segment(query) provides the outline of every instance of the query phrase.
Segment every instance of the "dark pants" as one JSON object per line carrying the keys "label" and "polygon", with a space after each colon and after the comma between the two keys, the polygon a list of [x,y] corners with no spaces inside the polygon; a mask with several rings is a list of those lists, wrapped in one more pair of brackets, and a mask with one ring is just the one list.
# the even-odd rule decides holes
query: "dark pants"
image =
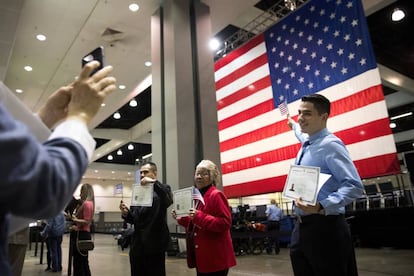
{"label": "dark pants", "polygon": [[226,276],[228,275],[228,271],[230,270],[227,269],[225,270],[219,271],[207,273],[202,273],[197,271],[197,276]]}
{"label": "dark pants", "polygon": [[165,265],[165,252],[161,252],[157,254],[145,255],[137,254],[131,250],[129,255],[130,257],[131,276],[166,276]]}
{"label": "dark pants", "polygon": [[[76,243],[78,232],[78,231],[71,231],[70,236],[71,234],[71,244],[73,256],[73,276],[91,276],[88,259],[88,251],[85,251],[79,252],[77,248]],[[83,231],[79,231],[79,235],[79,239],[83,239],[86,240],[91,239],[91,235],[89,232]]]}
{"label": "dark pants", "polygon": [[279,254],[280,250],[278,235],[280,228],[280,222],[278,221],[267,221],[267,225],[266,228],[269,235],[268,236],[268,240],[269,240],[267,249],[267,253],[272,253],[272,248],[274,244],[275,247],[275,253],[278,254]]}
{"label": "dark pants", "polygon": [[357,276],[358,274],[356,265],[355,254],[349,227],[343,215],[335,216],[309,215],[301,218],[302,223],[298,219],[293,230],[291,239],[290,256],[293,270],[295,276]]}
{"label": "dark pants", "polygon": [[51,262],[50,263],[51,270],[55,272],[63,270],[62,269],[62,246],[61,248],[62,240],[62,236],[57,236],[59,237],[48,237],[49,249]]}

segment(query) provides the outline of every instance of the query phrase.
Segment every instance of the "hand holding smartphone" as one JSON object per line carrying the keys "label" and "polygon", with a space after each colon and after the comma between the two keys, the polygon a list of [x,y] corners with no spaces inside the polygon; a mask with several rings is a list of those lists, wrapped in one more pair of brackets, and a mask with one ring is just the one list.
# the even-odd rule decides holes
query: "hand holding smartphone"
{"label": "hand holding smartphone", "polygon": [[85,55],[82,59],[82,67],[89,62],[95,60],[99,61],[100,65],[100,66],[93,70],[93,71],[90,76],[91,76],[104,67],[104,48],[103,46],[99,46],[92,51]]}

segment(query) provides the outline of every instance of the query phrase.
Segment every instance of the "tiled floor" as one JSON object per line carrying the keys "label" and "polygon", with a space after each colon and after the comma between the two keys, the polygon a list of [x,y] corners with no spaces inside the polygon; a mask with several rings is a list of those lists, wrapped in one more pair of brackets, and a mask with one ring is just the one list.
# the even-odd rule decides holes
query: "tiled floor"
{"label": "tiled floor", "polygon": [[[383,276],[387,275],[398,276],[410,276],[414,275],[414,250],[397,250],[389,248],[377,249],[357,248],[356,251],[359,274],[361,276]],[[90,254],[89,258],[92,275],[103,276],[126,276],[130,275],[129,266],[128,250],[122,251],[117,245],[117,243],[113,236],[109,235],[95,234],[96,247],[94,251]],[[265,254],[257,255],[246,255],[237,257],[238,264],[230,270],[229,276],[245,276],[249,275],[262,276],[289,276],[293,275],[291,268],[288,249],[282,247],[280,255],[269,255]],[[40,251],[34,258],[34,245],[31,250],[27,252],[22,275],[26,276],[43,275],[60,275],[60,273],[43,272],[47,265],[40,264]],[[187,268],[185,259],[174,257],[168,257],[166,262],[167,272],[167,276],[195,276],[195,271]],[[62,275],[68,275],[68,242],[69,238],[65,234],[63,244],[63,270]]]}

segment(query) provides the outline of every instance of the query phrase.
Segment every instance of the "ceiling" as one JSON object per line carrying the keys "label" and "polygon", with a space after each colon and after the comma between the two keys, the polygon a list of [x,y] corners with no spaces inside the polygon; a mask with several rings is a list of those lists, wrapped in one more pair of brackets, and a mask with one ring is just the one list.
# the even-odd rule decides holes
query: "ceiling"
{"label": "ceiling", "polygon": [[[92,133],[97,142],[97,148],[93,157],[94,161],[85,174],[86,178],[112,179],[121,181],[134,179],[136,159],[151,153],[151,68],[143,64],[151,59],[150,30],[150,18],[158,8],[160,0],[135,0],[140,6],[140,10],[134,13],[128,10],[130,0],[1,0],[0,5],[0,78],[11,90],[22,89],[24,93],[16,94],[32,111],[37,111],[51,93],[64,84],[70,83],[80,71],[81,57],[99,45],[105,46],[105,62],[114,66],[113,74],[117,79],[118,84],[124,85],[126,89],[119,89],[108,97],[105,104],[92,123]],[[414,25],[414,1],[363,0],[375,52],[384,86],[384,92],[391,117],[414,109],[414,45],[410,30]],[[213,34],[221,38],[227,38],[235,31],[243,29],[266,9],[281,0],[225,0],[203,0],[210,8]],[[414,142],[413,115],[396,121],[397,127],[393,129],[398,152],[412,151]],[[399,4],[407,12],[407,18],[399,23],[392,23],[389,19],[390,13]],[[35,39],[38,33],[47,35],[47,40],[42,42]],[[117,111],[121,113],[122,118],[118,120],[113,119],[112,114]],[[128,103],[134,97],[137,102],[137,107],[130,107]],[[33,66],[33,71],[27,72],[22,68],[26,65]],[[126,147],[131,144],[135,147],[132,151]],[[108,153],[113,156],[113,160],[107,160]],[[116,154],[120,148],[123,155]]]}

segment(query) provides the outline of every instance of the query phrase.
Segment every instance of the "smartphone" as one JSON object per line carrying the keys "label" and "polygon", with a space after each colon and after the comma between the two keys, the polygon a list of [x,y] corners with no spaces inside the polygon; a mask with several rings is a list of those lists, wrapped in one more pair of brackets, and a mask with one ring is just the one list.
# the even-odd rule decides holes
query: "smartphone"
{"label": "smartphone", "polygon": [[104,67],[104,48],[103,46],[99,46],[92,51],[85,55],[82,59],[82,66],[83,68],[85,64],[94,60],[96,60],[100,62],[100,66],[94,70],[91,74],[91,76]]}

